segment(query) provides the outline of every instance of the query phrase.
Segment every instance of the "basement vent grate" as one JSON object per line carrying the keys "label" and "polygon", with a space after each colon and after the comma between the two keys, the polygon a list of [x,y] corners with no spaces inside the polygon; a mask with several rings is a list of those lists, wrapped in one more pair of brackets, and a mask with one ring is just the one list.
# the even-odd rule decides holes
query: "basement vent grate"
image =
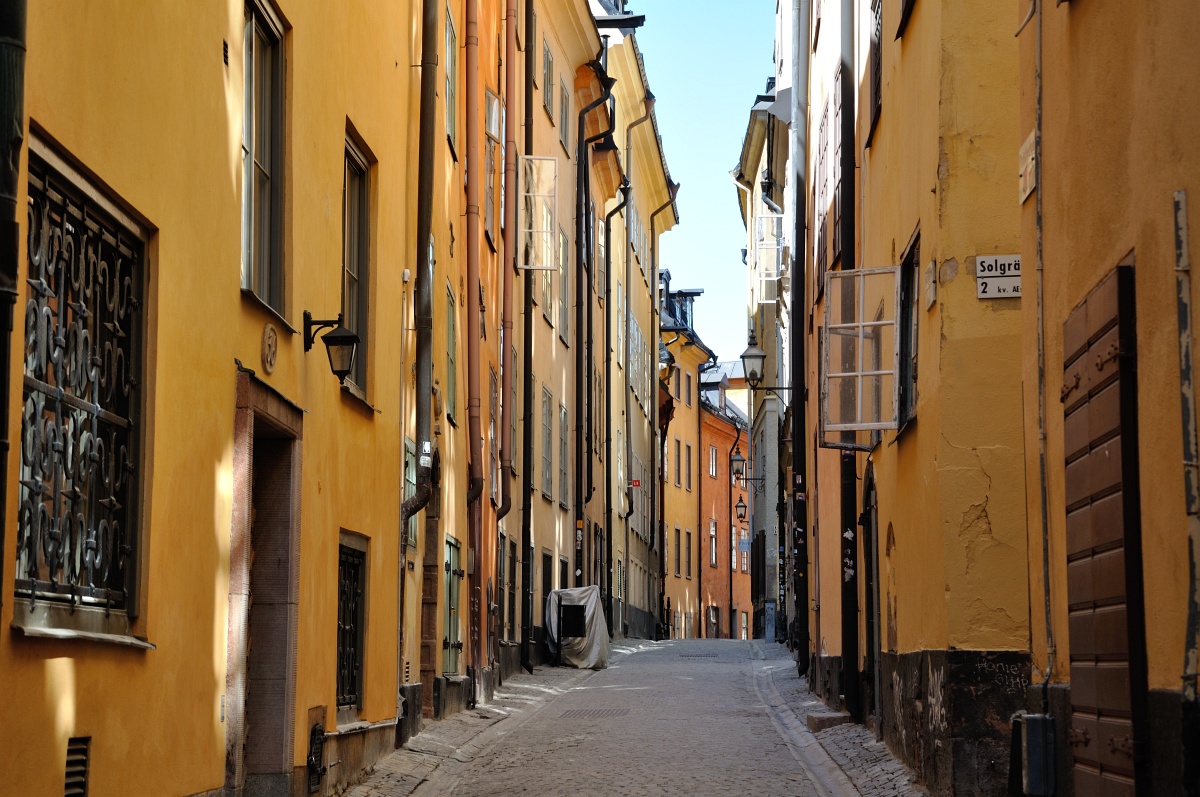
{"label": "basement vent grate", "polygon": [[697,654],[678,654],[684,658],[715,658],[719,655],[715,653],[701,653]]}
{"label": "basement vent grate", "polygon": [[569,710],[560,715],[560,718],[571,719],[600,719],[624,716],[630,714],[630,709],[626,708],[622,709],[579,709]]}
{"label": "basement vent grate", "polygon": [[65,797],[87,797],[88,791],[88,777],[89,767],[90,737],[76,737],[68,739],[66,762]]}

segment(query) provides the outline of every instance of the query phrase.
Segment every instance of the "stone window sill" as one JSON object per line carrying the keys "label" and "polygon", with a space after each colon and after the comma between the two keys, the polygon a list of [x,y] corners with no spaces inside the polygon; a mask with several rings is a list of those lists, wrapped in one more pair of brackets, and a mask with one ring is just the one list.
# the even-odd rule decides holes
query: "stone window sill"
{"label": "stone window sill", "polygon": [[134,635],[129,627],[129,620],[123,613],[113,612],[106,614],[104,609],[76,606],[73,611],[67,605],[42,601],[36,601],[31,609],[29,600],[19,598],[14,601],[13,619],[10,626],[15,631],[28,638],[94,642],[155,651],[156,646],[145,639]]}

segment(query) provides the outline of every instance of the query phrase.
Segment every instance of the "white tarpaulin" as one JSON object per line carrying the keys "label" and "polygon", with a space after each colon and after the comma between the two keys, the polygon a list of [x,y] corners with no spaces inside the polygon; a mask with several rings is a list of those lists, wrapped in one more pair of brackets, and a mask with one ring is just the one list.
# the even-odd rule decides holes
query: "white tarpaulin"
{"label": "white tarpaulin", "polygon": [[607,667],[608,649],[608,634],[598,585],[584,587],[554,590],[547,596],[545,610],[546,639],[552,654],[556,654],[558,646],[560,606],[570,607],[583,606],[585,627],[583,636],[568,636],[562,640],[561,664],[586,669],[603,669]]}

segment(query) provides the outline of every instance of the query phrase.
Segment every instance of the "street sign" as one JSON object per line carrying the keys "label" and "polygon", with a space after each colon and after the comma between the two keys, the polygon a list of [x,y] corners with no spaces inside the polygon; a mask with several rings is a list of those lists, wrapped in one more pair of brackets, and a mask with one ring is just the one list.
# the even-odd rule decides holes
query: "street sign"
{"label": "street sign", "polygon": [[977,299],[996,299],[1021,298],[1021,255],[998,255],[996,256],[980,256],[976,258]]}
{"label": "street sign", "polygon": [[634,479],[630,481],[630,486],[634,488],[640,488],[641,484],[641,479]]}
{"label": "street sign", "polygon": [[749,552],[751,548],[751,543],[749,539],[741,539],[739,541],[738,548],[739,552]]}

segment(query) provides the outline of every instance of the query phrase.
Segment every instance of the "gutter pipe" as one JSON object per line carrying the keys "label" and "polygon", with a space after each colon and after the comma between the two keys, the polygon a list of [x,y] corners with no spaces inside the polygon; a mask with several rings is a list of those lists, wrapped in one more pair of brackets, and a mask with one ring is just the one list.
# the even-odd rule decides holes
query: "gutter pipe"
{"label": "gutter pipe", "polygon": [[[0,166],[0,550],[4,550],[4,531],[8,524],[7,507],[8,484],[11,350],[18,277],[20,270],[20,225],[16,218],[20,155],[24,142],[24,75],[25,71],[27,0],[10,0],[0,5],[0,124],[5,132],[0,144],[3,160]],[[3,557],[0,557],[0,581],[3,580]]]}
{"label": "gutter pipe", "polygon": [[731,556],[728,575],[729,615],[729,639],[735,639],[736,617],[736,610],[734,602],[733,583],[734,564],[738,552],[733,543],[739,539],[735,522],[734,485],[731,462],[734,452],[738,450],[742,429],[735,417],[731,417],[736,429],[735,444],[730,448],[727,458],[727,462],[730,466],[730,478],[727,487],[729,494],[728,500],[731,548]]}
{"label": "gutter pipe", "polygon": [[[523,419],[522,442],[523,451],[521,528],[522,534],[522,630],[521,665],[532,675],[533,619],[532,507],[533,441],[533,350],[533,280],[532,271],[525,269],[523,276]],[[534,37],[534,15],[532,2],[526,2],[525,9],[524,153],[532,153],[534,147],[533,134],[533,106],[535,58],[532,42]],[[515,226],[509,233],[515,237],[517,233]],[[505,209],[515,209],[515,201]]]}
{"label": "gutter pipe", "polygon": [[[605,496],[606,582],[605,588],[606,600],[606,615],[610,639],[613,635],[612,598],[612,531],[609,527],[612,521],[613,507],[612,489],[613,471],[612,455],[605,458]],[[620,188],[621,199],[617,205],[605,215],[605,243],[606,277],[611,284],[612,279],[611,260],[611,248],[612,218],[626,207],[629,197],[630,188],[627,181]],[[610,390],[611,378],[612,343],[611,301],[606,308],[605,343],[605,368],[606,396]],[[612,403],[609,399],[606,403],[605,452],[611,452],[612,444]]]}
{"label": "gutter pipe", "polygon": [[[803,678],[808,673],[811,634],[809,624],[807,461],[806,453],[808,382],[804,317],[806,311],[807,215],[808,115],[811,48],[803,46],[804,57],[793,59],[793,73],[791,135],[794,228],[791,315],[791,372],[798,391],[793,393],[792,462],[794,484],[787,487],[794,492],[793,521],[795,525],[793,542],[796,552],[796,570],[794,578],[795,612],[798,637],[796,641],[798,674]],[[793,0],[793,53],[800,52],[810,26],[811,0]]]}
{"label": "gutter pipe", "polygon": [[[630,360],[629,324],[632,315],[629,289],[631,277],[631,214],[625,214],[625,280],[626,291],[624,324],[626,332],[624,339],[624,359],[626,363],[626,382],[624,391],[626,462],[628,467],[632,467],[632,438],[630,426],[631,410],[630,387],[628,383],[628,371]],[[630,176],[633,172],[632,137],[634,128],[649,120],[654,110],[655,97],[648,89],[643,101],[645,111],[643,115],[627,125],[626,134],[625,164],[626,184],[630,184]],[[629,518],[633,512],[634,503],[633,488],[627,478],[626,483],[627,509],[623,517],[625,521],[625,560],[624,571],[628,583],[630,542]],[[628,628],[628,599],[622,603],[623,613],[623,628]],[[606,403],[611,423],[611,396],[606,395]],[[609,373],[606,368],[606,394],[610,391]],[[606,322],[606,326],[611,326],[611,317]],[[609,248],[606,241],[606,254]],[[606,336],[610,333],[606,328]]]}
{"label": "gutter pipe", "polygon": [[437,104],[436,92],[439,6],[435,0],[424,0],[422,12],[422,38],[417,207],[415,296],[414,305],[414,324],[416,332],[416,400],[415,407],[418,456],[416,493],[402,504],[401,526],[406,527],[408,519],[427,506],[432,495],[432,449],[431,426],[432,402],[432,266],[430,244],[432,222],[434,141]]}
{"label": "gutter pipe", "polygon": [[[511,414],[517,410],[510,400],[513,395],[513,300],[514,288],[513,269],[516,263],[517,170],[516,163],[516,115],[505,113],[503,162],[504,166],[504,217],[503,256],[501,266],[503,287],[502,310],[503,350],[501,354],[502,383],[500,460],[501,464],[501,502],[497,512],[497,522],[506,517],[511,510],[512,434]],[[516,0],[506,0],[505,28],[504,101],[506,105],[516,100],[516,52]]]}
{"label": "gutter pipe", "polygon": [[[574,500],[576,585],[582,586],[583,573],[582,552],[585,502],[590,499],[593,491],[591,446],[593,402],[590,395],[591,383],[591,368],[585,353],[585,331],[588,350],[592,337],[591,293],[592,287],[586,242],[588,207],[590,192],[590,145],[609,133],[603,132],[592,138],[586,136],[586,118],[589,113],[608,101],[615,80],[608,76],[600,60],[605,50],[602,44],[602,49],[587,66],[594,72],[601,86],[601,95],[579,111],[577,128],[576,187],[576,320],[576,400]],[[585,474],[587,483],[585,496]],[[611,637],[611,619],[609,629]]]}
{"label": "gutter pipe", "polygon": [[[481,630],[482,588],[482,502],[483,484],[480,377],[480,291],[481,227],[480,206],[482,194],[479,177],[481,169],[467,167],[466,201],[467,265],[468,393],[469,483],[466,499],[468,507],[468,536],[471,555],[469,578],[470,601],[469,612],[471,653],[472,708],[480,696],[483,664]],[[480,141],[479,37],[478,32],[479,0],[466,0],[465,60],[467,164],[482,164]]]}
{"label": "gutter pipe", "polygon": [[[658,543],[658,553],[660,561],[659,590],[659,608],[660,622],[666,627],[665,590],[666,568],[665,550],[666,546],[666,529],[659,516],[662,507],[665,503],[665,482],[661,481],[663,459],[665,455],[666,438],[664,434],[658,441],[657,455],[652,462],[651,483],[658,485],[652,496],[650,525],[652,537],[661,534]],[[662,303],[656,227],[656,217],[675,203],[681,184],[668,181],[669,199],[651,213],[650,220],[651,269],[652,289],[654,293],[653,306],[653,322],[652,339],[661,346],[661,309]],[[659,402],[658,385],[660,381],[656,376],[651,403],[651,418],[652,440],[660,435],[659,422]],[[653,362],[658,363],[657,352]]]}

